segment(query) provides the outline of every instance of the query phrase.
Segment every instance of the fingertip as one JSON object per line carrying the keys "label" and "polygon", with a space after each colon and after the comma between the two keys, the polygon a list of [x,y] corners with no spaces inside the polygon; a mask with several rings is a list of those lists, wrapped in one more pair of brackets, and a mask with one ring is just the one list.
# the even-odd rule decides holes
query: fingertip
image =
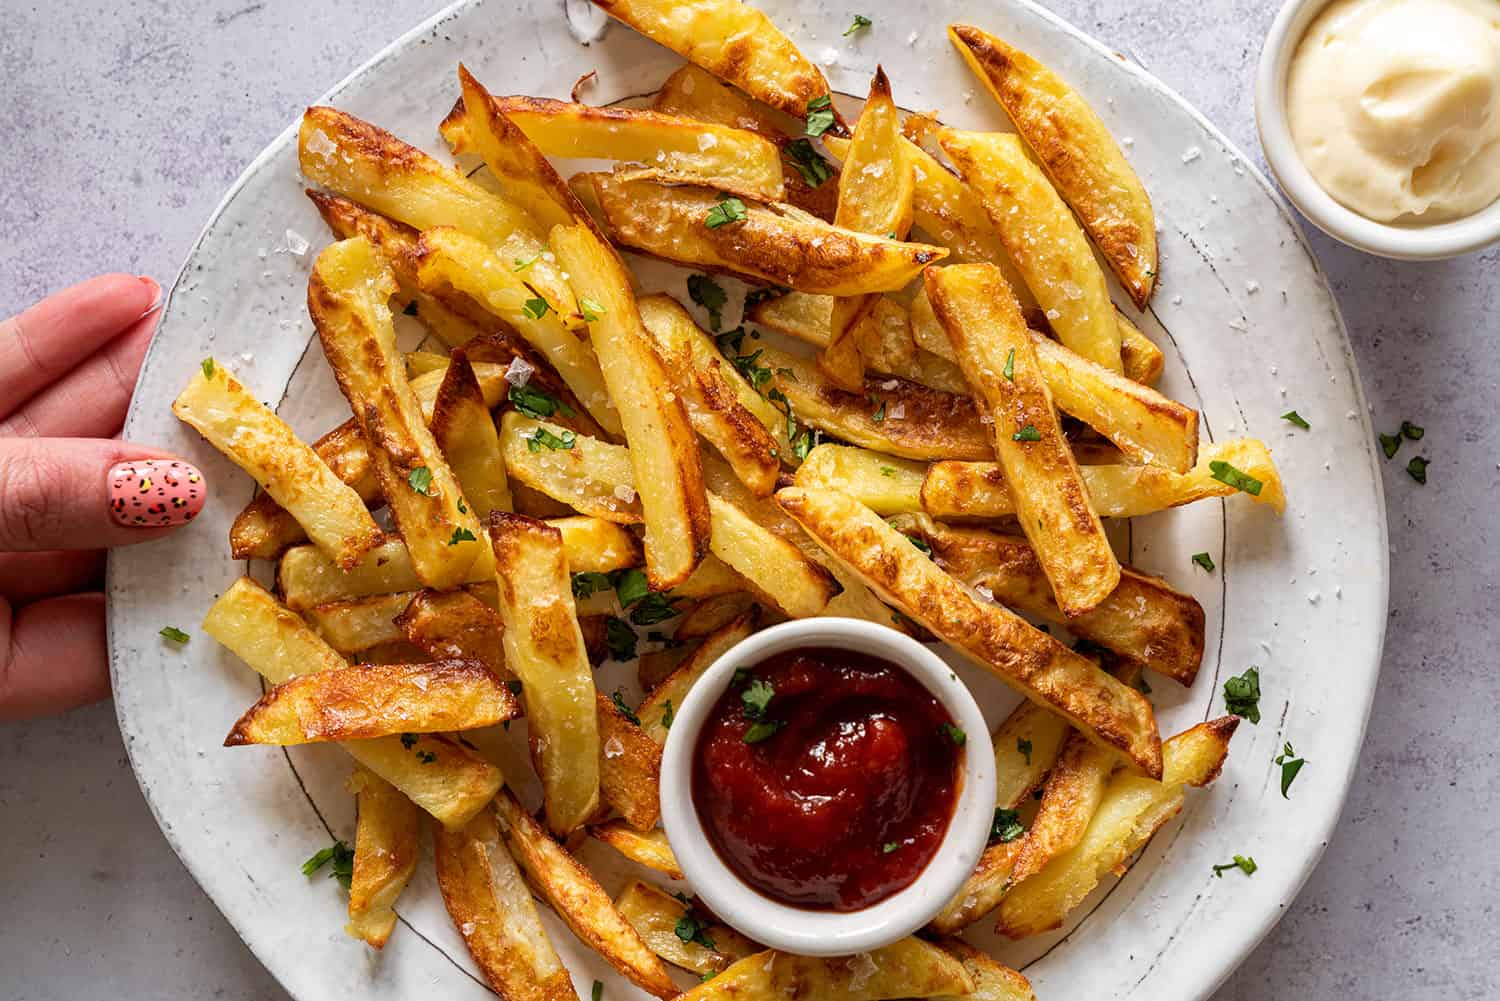
{"label": "fingertip", "polygon": [[157,310],[163,304],[163,290],[159,283],[149,276],[141,275],[135,279],[147,289],[149,296],[149,303],[143,311],[143,315]]}

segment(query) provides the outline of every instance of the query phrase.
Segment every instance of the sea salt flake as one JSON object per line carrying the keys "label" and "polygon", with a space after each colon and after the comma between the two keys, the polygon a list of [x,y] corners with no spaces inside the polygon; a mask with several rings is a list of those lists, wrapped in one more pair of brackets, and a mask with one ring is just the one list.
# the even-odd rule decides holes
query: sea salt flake
{"label": "sea salt flake", "polygon": [[1199,159],[1202,154],[1201,150],[1198,146],[1193,146],[1184,151],[1181,157],[1182,162],[1185,164],[1193,162]]}
{"label": "sea salt flake", "polygon": [[511,385],[517,387],[525,386],[535,371],[535,367],[520,357],[516,357],[511,360],[504,374],[505,381]]}
{"label": "sea salt flake", "polygon": [[619,484],[615,486],[613,493],[615,497],[627,504],[633,503],[635,501],[637,494],[636,490],[628,484]]}
{"label": "sea salt flake", "polygon": [[305,256],[310,247],[310,241],[295,230],[289,228],[285,230],[284,243],[276,249],[278,253],[284,252],[299,257]]}

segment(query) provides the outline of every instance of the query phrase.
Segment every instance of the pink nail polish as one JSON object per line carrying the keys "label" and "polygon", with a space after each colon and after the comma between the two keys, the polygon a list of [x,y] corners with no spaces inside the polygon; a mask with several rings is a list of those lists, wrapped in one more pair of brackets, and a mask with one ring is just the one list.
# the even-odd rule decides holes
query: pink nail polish
{"label": "pink nail polish", "polygon": [[110,513],[116,523],[129,527],[159,527],[185,524],[196,517],[204,505],[206,494],[203,473],[191,464],[180,460],[136,460],[116,464],[107,473]]}

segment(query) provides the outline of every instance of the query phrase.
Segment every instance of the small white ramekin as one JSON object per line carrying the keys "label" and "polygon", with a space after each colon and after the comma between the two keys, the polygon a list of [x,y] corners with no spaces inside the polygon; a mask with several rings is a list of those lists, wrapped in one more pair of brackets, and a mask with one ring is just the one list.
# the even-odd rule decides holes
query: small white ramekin
{"label": "small white ramekin", "polygon": [[1471,216],[1428,226],[1394,225],[1373,221],[1340,204],[1319,185],[1297,152],[1286,113],[1287,74],[1296,49],[1312,22],[1333,0],[1288,0],[1275,18],[1260,54],[1255,87],[1255,113],[1260,138],[1266,159],[1286,195],[1307,218],[1331,237],[1362,251],[1384,257],[1405,260],[1433,260],[1458,256],[1500,242],[1500,201]]}
{"label": "small white ramekin", "polygon": [[[863,953],[901,939],[926,924],[957,892],[974,869],[992,828],[996,793],[993,754],[988,727],[970,692],[949,666],[927,648],[895,630],[859,620],[829,617],[798,620],[768,628],[734,647],[705,672],[676,711],[662,757],[662,821],[679,864],[693,890],[719,918],[759,943],[796,954],[826,956]],[[908,887],[868,908],[845,913],[797,908],[774,901],[745,883],[719,856],[703,828],[692,798],[692,770],[702,726],[739,667],[751,667],[778,653],[806,647],[830,647],[881,657],[903,668],[936,698],[966,735],[957,802],[945,837],[925,870]]]}

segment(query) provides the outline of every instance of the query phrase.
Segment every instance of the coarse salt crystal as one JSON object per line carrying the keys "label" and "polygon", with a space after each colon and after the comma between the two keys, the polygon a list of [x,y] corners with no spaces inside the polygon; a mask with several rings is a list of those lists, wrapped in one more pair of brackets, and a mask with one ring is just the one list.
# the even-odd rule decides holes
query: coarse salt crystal
{"label": "coarse salt crystal", "polygon": [[711,133],[704,132],[699,135],[698,144],[700,151],[705,151],[714,148],[717,144],[717,137]]}
{"label": "coarse salt crystal", "polygon": [[1253,280],[1247,280],[1245,284],[1247,294],[1255,294],[1260,291],[1261,287],[1260,282]]}
{"label": "coarse salt crystal", "polygon": [[914,31],[907,36],[906,43],[909,46],[913,46],[918,38],[918,32]]}
{"label": "coarse salt crystal", "polygon": [[285,240],[283,248],[278,248],[299,257],[304,256],[310,248],[310,241],[295,230],[288,228],[285,232]]}
{"label": "coarse salt crystal", "polygon": [[1184,151],[1181,157],[1183,164],[1190,163],[1200,158],[1202,154],[1199,147],[1193,146]]}
{"label": "coarse salt crystal", "polygon": [[887,418],[899,420],[905,418],[906,410],[904,403],[899,402],[889,407],[887,414]]}
{"label": "coarse salt crystal", "polygon": [[1181,305],[1183,300],[1181,294],[1176,294],[1171,297],[1171,301],[1173,305]]}
{"label": "coarse salt crystal", "polygon": [[535,371],[535,367],[520,357],[516,357],[511,360],[504,374],[505,381],[513,386],[520,387],[525,386]]}
{"label": "coarse salt crystal", "polygon": [[622,756],[624,752],[623,744],[618,737],[612,736],[605,743],[602,749],[605,758],[612,759],[617,758]]}
{"label": "coarse salt crystal", "polygon": [[635,489],[627,484],[619,484],[615,486],[613,493],[615,497],[627,504],[634,503],[637,493]]}
{"label": "coarse salt crystal", "polygon": [[1248,330],[1248,325],[1243,318],[1237,317],[1228,322],[1229,327],[1237,331],[1244,332]]}
{"label": "coarse salt crystal", "polygon": [[839,55],[836,49],[830,47],[826,47],[820,52],[819,60],[823,65],[831,67],[838,63]]}

